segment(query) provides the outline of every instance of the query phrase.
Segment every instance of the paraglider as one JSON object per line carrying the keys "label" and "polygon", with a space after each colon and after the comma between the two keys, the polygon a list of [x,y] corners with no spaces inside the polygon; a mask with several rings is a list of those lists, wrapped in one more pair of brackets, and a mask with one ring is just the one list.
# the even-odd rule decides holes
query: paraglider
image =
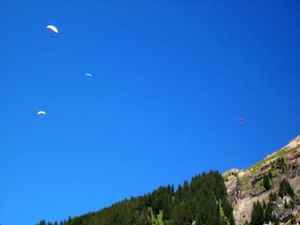
{"label": "paraglider", "polygon": [[38,115],[42,118],[43,117],[47,114],[46,113],[45,111],[38,111],[37,114]]}
{"label": "paraglider", "polygon": [[239,118],[238,121],[240,123],[244,123],[245,121],[245,119],[243,118]]}
{"label": "paraglider", "polygon": [[[55,33],[58,33],[58,29],[54,26],[52,25],[48,25],[46,28],[50,30]],[[54,34],[51,36],[54,37]]]}
{"label": "paraglider", "polygon": [[44,111],[40,111],[36,114],[41,115],[46,115],[46,112]]}
{"label": "paraglider", "polygon": [[92,76],[90,73],[86,73],[85,76],[89,82],[91,80]]}

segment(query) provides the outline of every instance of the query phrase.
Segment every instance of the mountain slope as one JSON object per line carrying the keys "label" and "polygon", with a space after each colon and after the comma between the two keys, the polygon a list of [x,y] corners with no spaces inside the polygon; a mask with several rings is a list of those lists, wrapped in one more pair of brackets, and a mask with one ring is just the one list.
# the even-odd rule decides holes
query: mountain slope
{"label": "mountain slope", "polygon": [[[243,225],[250,221],[254,218],[252,212],[257,211],[255,206],[262,204],[266,213],[266,207],[272,207],[272,216],[269,209],[267,217],[275,220],[277,225],[279,221],[285,224],[292,219],[300,219],[300,136],[298,136],[281,149],[269,155],[259,162],[247,169],[243,170],[233,169],[226,172],[222,175],[217,171],[211,171],[194,176],[190,181],[185,180],[175,191],[173,185],[169,185],[165,187],[161,186],[152,192],[138,197],[132,197],[116,203],[109,207],[100,210],[96,212],[92,212],[66,220],[60,222],[46,223],[45,220],[40,221],[39,225],[94,225],[119,224],[130,225],[134,224],[141,225],[178,225],[182,224],[195,225],[216,225],[220,224],[225,225],[232,224]],[[265,222],[261,222],[262,216],[255,221],[250,224],[257,225],[261,225]],[[293,191],[289,190],[290,186]]]}
{"label": "mountain slope", "polygon": [[[200,224],[212,225],[223,224],[234,224],[233,211],[231,205],[228,201],[224,180],[222,175],[217,171],[211,171],[204,173],[194,176],[190,181],[184,181],[183,185],[179,185],[175,192],[173,185],[165,187],[162,186],[152,192],[143,196],[135,197],[121,201],[101,210],[72,218],[67,221],[61,221],[59,225],[105,225],[109,224],[138,225],[159,225]],[[41,220],[39,225],[46,225],[45,220]],[[58,221],[53,223],[47,223],[47,225],[58,225]]]}
{"label": "mountain slope", "polygon": [[[300,195],[300,136],[298,136],[281,149],[273,153],[254,165],[247,169],[239,171],[237,169],[229,170],[223,174],[226,180],[225,184],[227,188],[227,192],[229,197],[229,201],[233,204],[235,221],[237,225],[245,224],[246,221],[250,222],[253,203],[258,201],[261,202],[268,202],[270,193],[278,192],[280,183],[284,178],[288,181],[293,189],[298,199]],[[299,214],[300,206],[297,209],[290,213]],[[280,222],[284,222],[283,218]]]}

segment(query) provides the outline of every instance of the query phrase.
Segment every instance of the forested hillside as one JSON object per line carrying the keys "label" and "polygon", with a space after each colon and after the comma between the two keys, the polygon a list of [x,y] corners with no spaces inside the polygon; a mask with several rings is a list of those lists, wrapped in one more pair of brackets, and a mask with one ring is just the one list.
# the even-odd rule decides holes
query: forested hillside
{"label": "forested hillside", "polygon": [[140,225],[154,225],[152,224],[163,225],[195,224],[199,225],[203,224],[207,225],[230,224],[234,224],[233,214],[233,210],[230,203],[228,202],[226,189],[222,175],[217,171],[211,171],[208,173],[203,173],[193,177],[190,181],[186,181],[175,190],[173,185],[162,186],[152,192],[143,196],[135,197],[121,201],[112,205],[111,207],[105,208],[97,212],[93,212],[73,218],[69,218],[63,221],[46,222],[45,220],[40,221],[38,225],[96,225],[106,225],[110,224],[129,225],[137,224]]}

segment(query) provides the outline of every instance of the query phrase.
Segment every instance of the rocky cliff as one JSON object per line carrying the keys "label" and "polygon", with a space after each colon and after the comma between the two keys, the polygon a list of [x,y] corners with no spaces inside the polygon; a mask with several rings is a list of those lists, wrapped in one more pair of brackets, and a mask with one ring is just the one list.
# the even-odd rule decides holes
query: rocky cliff
{"label": "rocky cliff", "polygon": [[[278,192],[280,183],[284,178],[288,181],[294,191],[295,195],[291,200],[291,196],[283,196],[282,198],[278,197],[273,203],[273,209],[272,213],[283,224],[290,220],[292,216],[299,220],[300,216],[300,135],[292,140],[284,147],[268,156],[261,161],[247,169],[240,171],[236,169],[230,170],[223,174],[226,181],[225,183],[230,201],[233,205],[234,209],[234,215],[237,225],[244,225],[246,221],[250,222],[253,203],[258,201],[261,202],[269,202],[269,194]],[[293,201],[293,207],[286,207],[287,202]]]}

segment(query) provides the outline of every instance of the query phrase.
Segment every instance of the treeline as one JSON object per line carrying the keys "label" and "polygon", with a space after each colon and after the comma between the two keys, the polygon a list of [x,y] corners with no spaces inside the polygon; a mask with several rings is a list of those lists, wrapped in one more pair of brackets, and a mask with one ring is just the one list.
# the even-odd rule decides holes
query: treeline
{"label": "treeline", "polygon": [[221,225],[234,224],[233,211],[231,204],[228,202],[226,189],[222,175],[217,171],[211,171],[208,173],[203,173],[192,178],[190,182],[186,181],[174,191],[174,185],[162,186],[152,192],[143,196],[133,197],[114,204],[97,212],[90,213],[58,222],[51,223],[44,220],[40,221],[37,225],[103,225],[111,224],[128,225],[175,225],[190,224]]}

